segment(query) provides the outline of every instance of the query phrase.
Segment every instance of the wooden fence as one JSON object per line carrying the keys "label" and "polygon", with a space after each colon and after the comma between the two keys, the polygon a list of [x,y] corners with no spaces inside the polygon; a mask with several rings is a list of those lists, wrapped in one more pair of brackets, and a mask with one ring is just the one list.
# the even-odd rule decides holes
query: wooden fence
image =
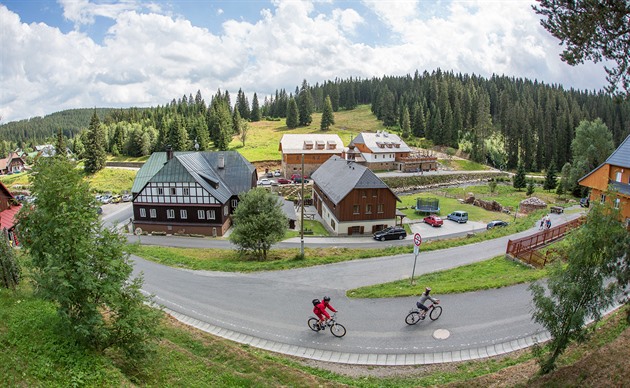
{"label": "wooden fence", "polygon": [[507,247],[506,254],[538,268],[542,268],[546,265],[548,257],[538,252],[538,249],[547,245],[554,241],[564,237],[569,231],[582,225],[585,221],[585,217],[581,217],[576,219],[549,229],[537,233],[530,236],[521,238],[516,240],[509,240]]}

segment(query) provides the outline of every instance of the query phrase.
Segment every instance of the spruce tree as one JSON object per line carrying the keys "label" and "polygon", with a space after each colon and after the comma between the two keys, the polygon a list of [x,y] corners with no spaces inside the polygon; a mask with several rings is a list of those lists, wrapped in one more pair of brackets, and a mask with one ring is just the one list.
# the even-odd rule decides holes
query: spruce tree
{"label": "spruce tree", "polygon": [[105,143],[105,134],[95,109],[89,125],[87,133],[87,142],[85,145],[85,156],[84,171],[88,174],[92,174],[104,168],[106,160]]}
{"label": "spruce tree", "polygon": [[553,159],[547,169],[547,171],[543,187],[546,190],[551,190],[555,189],[557,185],[556,168],[555,162]]}
{"label": "spruce tree", "polygon": [[403,108],[402,118],[401,123],[402,137],[405,138],[409,138],[411,133],[410,119],[409,112],[409,111],[406,105]]}
{"label": "spruce tree", "polygon": [[306,80],[304,80],[301,88],[297,97],[298,101],[299,119],[299,126],[307,126],[311,124],[312,120],[313,105],[312,96],[308,84]]}
{"label": "spruce tree", "polygon": [[257,95],[255,92],[253,96],[252,108],[251,112],[250,119],[252,122],[256,122],[261,120],[261,112]]}
{"label": "spruce tree", "polygon": [[299,113],[297,104],[294,98],[292,97],[291,97],[288,102],[287,113],[286,124],[289,129],[292,129],[297,127],[299,123]]}
{"label": "spruce tree", "polygon": [[521,189],[525,188],[527,184],[526,180],[526,176],[524,167],[522,163],[519,163],[516,174],[514,175],[513,180],[513,187],[520,191]]}
{"label": "spruce tree", "polygon": [[534,179],[529,179],[528,181],[526,195],[528,196],[530,196],[534,193],[535,189]]}
{"label": "spruce tree", "polygon": [[329,96],[326,96],[323,109],[320,128],[321,130],[325,131],[329,130],[331,125],[335,123],[334,119],[334,115],[331,100]]}
{"label": "spruce tree", "polygon": [[55,156],[63,158],[67,157],[67,149],[64,137],[61,129],[59,128],[57,132],[57,134],[55,146]]}

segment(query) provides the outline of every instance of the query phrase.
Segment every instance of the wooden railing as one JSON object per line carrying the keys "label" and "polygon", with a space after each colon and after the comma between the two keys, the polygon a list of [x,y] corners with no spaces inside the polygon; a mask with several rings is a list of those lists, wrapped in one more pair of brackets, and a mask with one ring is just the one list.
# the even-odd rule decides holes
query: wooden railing
{"label": "wooden railing", "polygon": [[578,227],[585,222],[585,217],[581,217],[576,219],[549,229],[537,233],[530,236],[514,240],[509,240],[506,251],[506,254],[538,268],[544,267],[547,263],[547,256],[540,253],[538,249],[547,245],[565,236],[569,231]]}

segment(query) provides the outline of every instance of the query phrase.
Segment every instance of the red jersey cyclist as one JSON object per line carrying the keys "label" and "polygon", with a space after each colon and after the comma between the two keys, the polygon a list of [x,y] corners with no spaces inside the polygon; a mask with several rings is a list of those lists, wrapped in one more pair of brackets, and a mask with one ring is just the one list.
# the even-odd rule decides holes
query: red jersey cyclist
{"label": "red jersey cyclist", "polygon": [[330,304],[330,297],[325,295],[322,301],[316,299],[313,301],[314,307],[313,312],[319,319],[319,325],[322,330],[325,328],[326,321],[330,319],[330,316],[326,310],[327,308],[333,312],[338,312]]}

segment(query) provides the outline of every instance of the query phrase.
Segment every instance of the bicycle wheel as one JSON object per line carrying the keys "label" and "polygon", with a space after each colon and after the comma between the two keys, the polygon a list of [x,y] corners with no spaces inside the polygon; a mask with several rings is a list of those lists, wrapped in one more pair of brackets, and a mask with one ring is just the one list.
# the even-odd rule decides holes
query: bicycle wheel
{"label": "bicycle wheel", "polygon": [[413,325],[420,321],[420,313],[417,311],[412,311],[406,316],[405,321],[408,325]]}
{"label": "bicycle wheel", "polygon": [[330,328],[332,334],[336,337],[340,338],[342,337],[346,334],[346,330],[344,326],[340,324],[336,323],[334,323]]}
{"label": "bicycle wheel", "polygon": [[440,306],[434,306],[434,307],[430,313],[429,315],[431,320],[435,321],[436,320],[441,316],[442,312],[442,307]]}
{"label": "bicycle wheel", "polygon": [[318,322],[319,322],[318,319],[314,318],[310,318],[308,321],[308,325],[310,329],[317,332],[320,331],[319,325]]}

